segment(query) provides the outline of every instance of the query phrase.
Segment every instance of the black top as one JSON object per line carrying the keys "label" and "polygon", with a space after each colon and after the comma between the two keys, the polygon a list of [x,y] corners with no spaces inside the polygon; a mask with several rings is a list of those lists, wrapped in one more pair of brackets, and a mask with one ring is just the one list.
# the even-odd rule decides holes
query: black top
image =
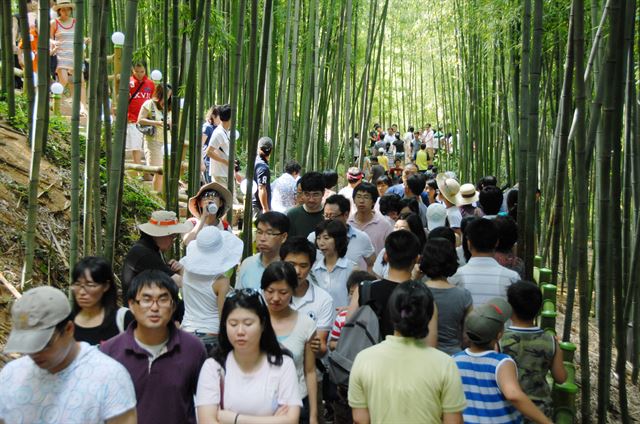
{"label": "black top", "polygon": [[[91,328],[84,328],[75,323],[74,330],[74,338],[78,341],[83,341],[93,345],[97,345],[119,334],[119,330],[117,326],[116,318],[118,309],[116,309],[104,316],[103,322],[99,326]],[[124,328],[126,329],[130,323],[135,319],[131,311],[127,311],[124,318]]]}
{"label": "black top", "polygon": [[261,203],[259,199],[259,192],[257,189],[260,185],[265,185],[267,192],[267,201],[270,208],[271,202],[270,170],[268,165],[262,157],[257,157],[255,165],[254,181],[258,186],[256,190],[255,194],[253,198],[253,206],[262,212],[262,207]]}
{"label": "black top", "polygon": [[[388,305],[389,297],[390,299],[392,293],[399,284],[386,279],[382,279],[371,282],[370,297],[366,303],[369,304],[380,318],[380,333],[382,337],[386,337],[388,335],[393,335],[394,331],[393,324],[391,321],[390,312]],[[362,299],[361,297],[359,300],[359,306],[363,306]]]}
{"label": "black top", "polygon": [[161,252],[152,237],[142,232],[141,238],[131,247],[124,260],[122,271],[122,282],[123,300],[126,304],[127,292],[133,278],[143,271],[150,269],[160,270],[171,276],[175,274],[167,264],[166,264]]}
{"label": "black top", "polygon": [[401,140],[395,139],[397,140],[393,141],[393,145],[394,145],[396,149],[396,153],[404,153],[405,151],[404,146],[404,142]]}

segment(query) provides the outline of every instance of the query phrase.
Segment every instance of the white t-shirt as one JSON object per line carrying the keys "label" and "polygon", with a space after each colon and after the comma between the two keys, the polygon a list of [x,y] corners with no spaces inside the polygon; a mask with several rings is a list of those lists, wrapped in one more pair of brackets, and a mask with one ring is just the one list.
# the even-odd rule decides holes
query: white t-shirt
{"label": "white t-shirt", "polygon": [[[218,125],[211,135],[209,146],[216,150],[216,153],[223,158],[228,160],[230,138],[229,133],[222,125]],[[210,166],[210,175],[213,177],[228,177],[228,166],[212,158],[211,157]]]}
{"label": "white t-shirt", "polygon": [[[329,331],[332,326],[334,313],[333,302],[331,295],[315,283],[309,281],[309,286],[304,296],[300,297],[293,296],[291,302],[291,308],[306,315],[314,321],[316,328],[320,331]],[[310,272],[309,279],[311,280],[315,279]]]}
{"label": "white t-shirt", "polygon": [[21,423],[49,423],[82,424],[101,423],[135,408],[136,404],[135,390],[129,373],[120,363],[100,352],[97,348],[81,341],[79,354],[68,367],[57,373],[53,374],[38,367],[29,356],[24,356],[8,363],[0,373],[0,417],[6,424]]}
{"label": "white t-shirt", "polygon": [[[224,375],[224,409],[233,411],[240,414],[260,416],[272,416],[280,405],[303,406],[298,388],[295,367],[292,359],[288,356],[283,356],[283,363],[280,367],[270,364],[265,355],[262,366],[252,374],[245,374],[239,367],[232,352],[226,358],[226,371]],[[195,402],[196,407],[206,405],[220,405],[220,383],[221,367],[215,360],[210,358],[205,361],[200,372]]]}
{"label": "white t-shirt", "polygon": [[458,207],[456,206],[452,206],[446,209],[447,217],[449,224],[450,228],[454,229],[459,228],[461,227],[462,217],[461,213]]}
{"label": "white t-shirt", "polygon": [[379,253],[376,258],[375,262],[373,266],[373,272],[382,279],[387,278],[389,269],[389,263],[383,263],[384,258],[384,254],[386,250],[383,248]]}
{"label": "white t-shirt", "polygon": [[193,333],[197,331],[204,333],[218,334],[220,322],[219,320],[218,299],[213,289],[213,283],[224,275],[209,276],[197,274],[185,270],[183,278],[183,288],[182,288],[185,310],[182,323],[182,327],[185,331]]}
{"label": "white t-shirt", "polygon": [[304,357],[305,343],[310,340],[316,330],[316,325],[314,321],[304,314],[298,312],[296,324],[290,334],[286,336],[278,336],[277,338],[281,345],[292,353],[297,377],[300,396],[302,398],[306,397],[308,393],[305,382],[304,363]]}

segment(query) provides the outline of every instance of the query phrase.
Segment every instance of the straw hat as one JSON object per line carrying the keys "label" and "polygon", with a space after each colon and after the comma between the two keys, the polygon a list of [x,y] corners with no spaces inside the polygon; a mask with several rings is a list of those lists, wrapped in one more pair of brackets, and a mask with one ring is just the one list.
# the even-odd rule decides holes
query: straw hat
{"label": "straw hat", "polygon": [[452,178],[448,178],[445,174],[442,173],[437,175],[436,180],[439,192],[451,203],[455,205],[458,205],[460,201],[460,185],[458,181]]}
{"label": "straw hat", "polygon": [[73,9],[75,8],[75,4],[70,0],[57,0],[56,4],[51,9],[57,12],[60,8],[69,8]]}
{"label": "straw hat", "polygon": [[470,183],[466,183],[461,186],[459,192],[460,196],[459,197],[460,199],[456,206],[468,205],[479,200],[479,193],[475,188],[474,184]]}
{"label": "straw hat", "polygon": [[202,275],[216,275],[224,273],[240,262],[243,250],[243,242],[237,237],[229,231],[221,231],[217,228],[213,226],[206,226],[198,234],[195,241],[187,245],[186,256],[182,258],[180,262],[184,265],[186,271]]}
{"label": "straw hat", "polygon": [[141,224],[138,227],[141,231],[151,236],[159,237],[189,232],[194,226],[190,223],[180,223],[175,213],[170,211],[154,211],[151,217],[147,223]]}
{"label": "straw hat", "polygon": [[227,188],[218,183],[214,182],[202,186],[199,190],[196,195],[190,198],[188,202],[188,208],[191,214],[196,218],[200,218],[201,214],[200,209],[198,202],[199,199],[202,194],[208,191],[213,191],[217,192],[221,196],[224,201],[224,214],[232,205],[232,195]]}

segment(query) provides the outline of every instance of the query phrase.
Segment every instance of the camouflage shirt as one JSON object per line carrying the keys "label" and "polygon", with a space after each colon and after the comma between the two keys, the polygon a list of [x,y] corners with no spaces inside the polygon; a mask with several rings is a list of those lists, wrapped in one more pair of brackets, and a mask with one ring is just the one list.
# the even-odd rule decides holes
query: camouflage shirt
{"label": "camouflage shirt", "polygon": [[550,334],[546,333],[538,327],[527,328],[513,327],[507,327],[500,342],[501,351],[509,355],[515,360],[518,370],[518,379],[523,391],[536,403],[551,403],[551,390],[546,377],[552,365],[555,352],[555,338]]}

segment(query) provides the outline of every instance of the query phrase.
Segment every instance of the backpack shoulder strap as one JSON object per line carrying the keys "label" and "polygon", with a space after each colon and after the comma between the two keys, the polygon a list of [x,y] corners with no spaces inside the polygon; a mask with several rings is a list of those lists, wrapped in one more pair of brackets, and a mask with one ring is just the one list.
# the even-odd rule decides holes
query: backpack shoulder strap
{"label": "backpack shoulder strap", "polygon": [[121,307],[117,310],[116,315],[116,324],[120,333],[124,332],[125,331],[125,327],[124,326],[126,313],[128,312],[128,308],[124,307]]}

